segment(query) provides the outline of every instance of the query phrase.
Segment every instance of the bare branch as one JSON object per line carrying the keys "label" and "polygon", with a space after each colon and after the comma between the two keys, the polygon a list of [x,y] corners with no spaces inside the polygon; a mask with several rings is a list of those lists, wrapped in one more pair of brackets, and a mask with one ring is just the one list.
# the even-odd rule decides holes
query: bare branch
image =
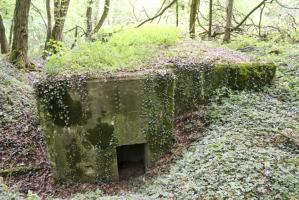
{"label": "bare branch", "polygon": [[[259,4],[247,14],[244,18],[238,25],[233,28],[231,28],[231,32],[236,30],[240,28],[252,14],[267,2],[267,0],[264,0]],[[214,33],[213,36],[214,37],[218,35],[224,34],[224,32],[220,32],[218,33]],[[269,2],[271,3],[274,1]]]}
{"label": "bare branch", "polygon": [[274,1],[280,6],[287,9],[299,10],[299,7],[291,7],[284,5],[277,0]]}
{"label": "bare branch", "polygon": [[32,7],[34,11],[38,13],[42,19],[45,26],[47,29],[48,26],[45,19],[44,18],[42,13],[40,9],[31,2]]}
{"label": "bare branch", "polygon": [[232,29],[232,31],[237,29],[241,26],[242,26],[245,21],[258,9],[265,4],[266,1],[267,3],[267,0],[264,0],[259,4],[245,16],[245,17],[237,26]]}
{"label": "bare branch", "polygon": [[159,12],[154,16],[150,18],[149,18],[141,23],[135,28],[137,28],[141,27],[141,26],[150,21],[152,21],[157,18],[164,14],[164,12],[168,9],[177,2],[175,1],[177,0],[174,0],[172,1]]}
{"label": "bare branch", "polygon": [[98,23],[93,31],[92,35],[93,34],[96,33],[100,30],[104,23],[108,15],[110,7],[110,0],[105,0],[104,10],[102,15]]}
{"label": "bare branch", "polygon": [[136,21],[139,21],[137,16],[135,12],[135,7],[133,3],[132,4],[131,0],[129,2],[130,6],[131,4],[133,14]]}

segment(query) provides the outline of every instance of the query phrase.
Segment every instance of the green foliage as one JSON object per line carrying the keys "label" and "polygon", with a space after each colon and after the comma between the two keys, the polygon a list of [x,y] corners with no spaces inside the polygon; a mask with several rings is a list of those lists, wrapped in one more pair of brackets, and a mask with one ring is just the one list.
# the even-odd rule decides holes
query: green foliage
{"label": "green foliage", "polygon": [[[298,76],[288,76],[284,74],[294,74],[299,67],[299,51],[298,44],[294,43],[287,42],[283,40],[267,41],[262,41],[257,38],[245,36],[243,37],[239,37],[234,41],[230,44],[226,45],[226,47],[237,49],[244,51],[249,52],[254,55],[258,58],[265,59],[278,65],[284,66],[278,68],[276,75],[281,81],[276,82],[278,88],[289,91],[296,91],[298,86],[299,79]],[[272,53],[276,50],[276,54]]]}
{"label": "green foliage", "polygon": [[119,33],[114,35],[111,40],[111,44],[113,45],[120,46],[120,45],[127,46],[133,46],[154,45],[166,45],[166,46],[175,44],[179,39],[181,35],[179,30],[175,27],[167,26],[157,26],[149,25],[137,29],[135,28],[131,28]]}
{"label": "green foliage", "polygon": [[113,35],[110,41],[106,42],[97,41],[95,42],[82,44],[81,46],[70,52],[66,52],[62,56],[58,55],[52,56],[46,66],[47,72],[51,74],[64,74],[78,72],[107,71],[113,71],[119,69],[132,69],[138,67],[139,64],[146,59],[154,55],[162,45],[167,46],[172,45],[178,42],[180,38],[180,33],[179,29],[172,27],[145,26],[139,29],[128,29]]}
{"label": "green foliage", "polygon": [[297,199],[299,190],[298,174],[299,158],[296,152],[297,147],[285,138],[281,138],[281,133],[287,130],[292,131],[298,135],[298,120],[296,116],[296,108],[298,108],[299,80],[297,75],[299,56],[298,47],[285,43],[272,44],[253,42],[248,38],[241,39],[237,42],[231,44],[238,46],[242,41],[259,46],[268,45],[261,49],[253,49],[252,54],[263,56],[275,46],[281,46],[286,50],[278,55],[272,55],[267,58],[280,65],[275,85],[262,92],[244,92],[238,93],[226,88],[219,89],[208,109],[208,117],[212,123],[209,129],[205,132],[202,140],[194,143],[172,166],[169,173],[160,175],[140,188],[140,192],[153,198],[167,198],[179,197],[179,199],[194,199],[202,197],[204,199],[223,199],[227,198],[234,199]]}
{"label": "green foliage", "polygon": [[31,191],[29,191],[27,197],[27,199],[25,200],[41,200],[41,198],[36,194],[35,194]]}
{"label": "green foliage", "polygon": [[[299,57],[298,47],[294,48],[291,44],[283,44],[293,50],[288,53],[283,53],[279,55],[271,55],[272,60],[280,65],[275,85],[262,92],[253,92],[246,91],[238,93],[225,88],[219,89],[216,96],[208,109],[208,115],[212,122],[211,126],[204,134],[202,140],[194,143],[172,166],[169,173],[160,175],[139,188],[139,192],[152,198],[169,199],[173,198],[182,199],[195,199],[199,198],[208,199],[272,199],[276,198],[285,199],[297,199],[299,190],[299,183],[298,174],[299,158],[296,152],[297,147],[286,138],[281,138],[281,132],[288,130],[297,134],[299,129],[296,117],[296,109],[299,105],[297,98],[299,90],[297,73]],[[261,55],[261,51],[256,50],[253,54]],[[272,47],[261,50],[267,52]],[[288,62],[288,67],[283,64]]]}
{"label": "green foliage", "polygon": [[[220,104],[214,103],[209,109],[212,114],[213,123],[209,130],[201,141],[194,143],[172,167],[169,174],[163,174],[141,188],[141,192],[154,198],[162,197],[166,199],[174,197],[180,197],[180,199],[195,199],[199,197],[210,199],[216,198],[217,199],[230,198],[234,199],[251,198],[256,198],[271,199],[271,197],[279,196],[284,199],[295,197],[299,190],[298,186],[299,182],[296,173],[298,173],[298,157],[293,150],[287,148],[282,144],[277,145],[270,140],[276,138],[281,130],[296,123],[294,117],[296,104],[290,104],[286,107],[276,99],[267,94],[257,93],[244,93],[233,95],[229,98],[222,100]],[[296,159],[296,164],[288,164],[290,160]]]}
{"label": "green foliage", "polygon": [[15,4],[15,2],[14,1],[6,0],[1,0],[0,5],[0,13],[2,16],[4,20],[8,19],[12,19],[10,18],[12,17]]}
{"label": "green foliage", "polygon": [[11,190],[7,185],[6,186],[2,177],[0,177],[0,192],[1,196],[0,197],[4,199],[17,199],[19,197],[19,193]]}
{"label": "green foliage", "polygon": [[37,195],[32,192],[33,191],[28,191],[27,198],[23,198],[25,197],[15,188],[9,188],[7,185],[6,186],[2,177],[0,177],[0,199],[11,200],[17,200],[21,199],[32,200],[41,200],[41,198]]}
{"label": "green foliage", "polygon": [[[231,43],[225,45],[225,47],[238,50],[245,52],[251,52],[256,55],[260,57],[265,58],[264,55],[267,58],[273,59],[273,55],[271,55],[271,50],[279,50],[278,54],[279,53],[281,54],[292,46],[296,46],[296,42],[299,38],[299,32],[292,32],[292,39],[286,37],[285,35],[281,34],[272,34],[262,39],[258,37],[250,35],[245,35],[239,36],[234,38]],[[298,51],[295,47],[293,50]]]}
{"label": "green foliage", "polygon": [[66,47],[64,43],[59,41],[57,41],[50,39],[48,43],[47,42],[47,47],[45,51],[44,49],[44,56],[47,57],[48,57],[54,54],[57,55],[58,53],[58,56],[63,54],[66,50]]}
{"label": "green foliage", "polygon": [[[0,61],[0,92],[0,133],[3,126],[4,128],[8,124],[19,120],[18,117],[22,115],[22,113],[26,112],[30,110],[31,111],[34,100],[33,89],[25,83],[26,78],[23,73],[19,71],[14,67],[5,61]],[[17,109],[24,106],[24,110]],[[21,96],[24,98],[19,98]]]}
{"label": "green foliage", "polygon": [[103,191],[102,191],[98,189],[97,190],[93,192],[89,192],[82,194],[81,193],[76,195],[71,199],[73,200],[86,200],[84,199],[92,200],[96,200],[103,196]]}

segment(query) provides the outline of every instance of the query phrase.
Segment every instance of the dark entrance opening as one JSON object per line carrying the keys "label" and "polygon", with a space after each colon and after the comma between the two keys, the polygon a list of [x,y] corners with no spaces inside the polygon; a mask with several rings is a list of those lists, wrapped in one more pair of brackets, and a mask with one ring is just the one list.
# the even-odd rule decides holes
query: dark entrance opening
{"label": "dark entrance opening", "polygon": [[128,179],[142,175],[145,173],[145,144],[137,144],[133,145],[129,145],[121,146],[117,147],[117,156],[118,164],[119,180],[128,180]]}

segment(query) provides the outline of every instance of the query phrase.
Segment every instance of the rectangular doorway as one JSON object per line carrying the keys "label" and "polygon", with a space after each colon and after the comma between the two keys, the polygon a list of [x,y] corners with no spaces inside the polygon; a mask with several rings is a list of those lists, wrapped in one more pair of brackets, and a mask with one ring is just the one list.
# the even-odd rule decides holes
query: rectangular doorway
{"label": "rectangular doorway", "polygon": [[131,178],[137,177],[143,175],[145,172],[145,144],[136,144],[132,145],[128,145],[120,146],[116,148],[117,152],[117,161],[118,167],[119,179],[120,181],[124,180],[128,180]]}

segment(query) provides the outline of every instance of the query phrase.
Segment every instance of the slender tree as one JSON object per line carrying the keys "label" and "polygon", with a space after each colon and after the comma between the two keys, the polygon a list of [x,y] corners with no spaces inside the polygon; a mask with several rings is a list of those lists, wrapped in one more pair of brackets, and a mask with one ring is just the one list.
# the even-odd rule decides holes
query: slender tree
{"label": "slender tree", "polygon": [[100,30],[104,23],[108,15],[110,7],[110,0],[105,0],[104,6],[104,10],[101,17],[99,21],[95,27],[95,28],[92,33],[93,34],[97,33]]}
{"label": "slender tree", "polygon": [[230,42],[231,37],[232,23],[233,7],[233,0],[227,0],[226,17],[226,23],[224,35],[223,42],[228,43]]}
{"label": "slender tree", "polygon": [[100,11],[100,0],[95,0],[95,7],[94,16],[93,25],[95,26],[97,23],[98,18]]}
{"label": "slender tree", "polygon": [[0,39],[1,53],[3,54],[7,54],[9,51],[9,44],[6,36],[5,27],[3,21],[3,19],[0,13]]}
{"label": "slender tree", "polygon": [[51,37],[52,33],[52,22],[51,7],[51,0],[46,0],[46,4],[47,20],[47,31],[46,46],[49,41]]}
{"label": "slender tree", "polygon": [[28,21],[29,13],[31,2],[31,0],[16,0],[15,10],[14,15],[14,20],[13,37],[12,52],[11,50],[10,61],[14,64],[15,64],[19,67],[30,67],[30,64],[27,53],[28,51]]}
{"label": "slender tree", "polygon": [[209,23],[208,36],[210,37],[212,36],[212,32],[213,18],[213,0],[210,0],[209,3]]}
{"label": "slender tree", "polygon": [[63,39],[63,30],[67,13],[69,8],[70,0],[54,0],[54,14],[55,22],[51,35],[51,39],[58,41],[62,41]]}
{"label": "slender tree", "polygon": [[87,27],[86,32],[86,36],[89,40],[91,37],[93,27],[92,16],[92,7],[93,1],[91,0],[88,3],[88,4],[86,12],[86,27],[87,25],[86,29]]}
{"label": "slender tree", "polygon": [[12,43],[13,33],[14,25],[14,21],[12,18],[11,23],[9,35],[9,47],[11,47]]}
{"label": "slender tree", "polygon": [[195,27],[198,11],[199,6],[200,2],[200,0],[192,0],[190,10],[189,28],[189,33],[191,38],[195,38]]}
{"label": "slender tree", "polygon": [[260,38],[262,35],[262,29],[261,31],[262,27],[262,19],[264,10],[266,6],[266,4],[265,2],[262,8],[261,8],[259,20],[259,26],[258,24],[259,32],[258,30],[259,33]]}
{"label": "slender tree", "polygon": [[179,24],[179,0],[176,0],[176,25],[178,28]]}

